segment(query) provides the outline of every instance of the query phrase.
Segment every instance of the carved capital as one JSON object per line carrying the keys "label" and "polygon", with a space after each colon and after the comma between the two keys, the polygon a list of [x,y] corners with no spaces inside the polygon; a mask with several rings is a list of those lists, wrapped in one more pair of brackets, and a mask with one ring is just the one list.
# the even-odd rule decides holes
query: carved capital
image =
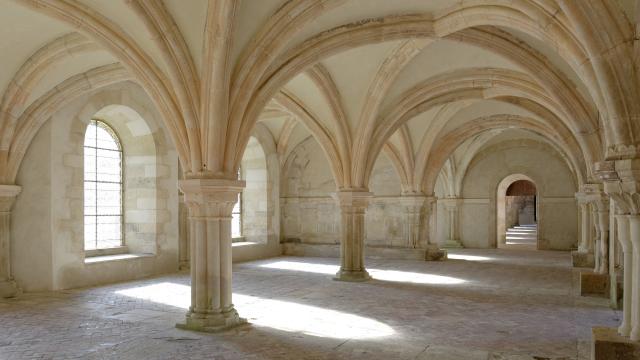
{"label": "carved capital", "polygon": [[365,190],[342,190],[331,194],[332,197],[337,201],[339,206],[344,210],[365,211],[370,201],[373,197],[373,193],[369,192]]}
{"label": "carved capital", "polygon": [[604,182],[605,192],[615,200],[616,209],[619,214],[636,214],[640,213],[640,159],[626,159],[606,162],[609,170],[610,164],[614,164],[614,168],[615,176],[611,175],[609,180]]}
{"label": "carved capital", "polygon": [[447,210],[452,211],[458,209],[462,202],[462,200],[458,198],[446,198],[441,200],[442,203]]}
{"label": "carved capital", "polygon": [[609,201],[609,197],[604,191],[604,184],[583,184],[580,189],[580,192],[576,193],[575,195],[577,199],[580,204],[592,204],[599,211],[608,211]]}
{"label": "carved capital", "polygon": [[238,194],[242,191],[245,186],[245,181],[222,179],[205,179],[194,178],[179,181],[178,185],[180,189],[184,194],[184,200],[189,209],[189,213],[190,217],[222,218],[230,217],[234,206],[238,198]]}

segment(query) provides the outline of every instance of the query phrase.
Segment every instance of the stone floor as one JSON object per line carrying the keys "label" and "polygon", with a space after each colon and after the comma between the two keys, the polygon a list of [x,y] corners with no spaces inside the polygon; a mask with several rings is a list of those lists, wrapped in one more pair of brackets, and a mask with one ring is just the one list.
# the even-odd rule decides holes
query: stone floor
{"label": "stone floor", "polygon": [[189,279],[185,273],[102,287],[40,294],[27,294],[18,299],[0,300],[0,359],[363,359],[494,359],[589,359],[590,328],[595,325],[616,326],[620,313],[607,309],[605,299],[576,297],[577,271],[570,269],[570,253],[509,250],[454,250],[447,262],[368,260],[367,264],[375,280],[365,283],[346,283],[329,280],[337,268],[337,259],[283,257],[241,264],[234,266],[234,301],[239,311],[251,324],[220,334],[203,334],[175,329],[174,324],[182,319],[189,300]]}

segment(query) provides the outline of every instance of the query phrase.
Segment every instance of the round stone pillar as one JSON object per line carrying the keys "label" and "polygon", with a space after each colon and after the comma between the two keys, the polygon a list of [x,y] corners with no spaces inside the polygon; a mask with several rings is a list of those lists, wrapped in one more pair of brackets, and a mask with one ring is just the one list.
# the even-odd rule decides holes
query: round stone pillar
{"label": "round stone pillar", "polygon": [[640,215],[628,215],[629,223],[629,236],[633,250],[632,271],[633,273],[631,277],[632,281],[632,294],[631,301],[632,305],[631,312],[632,313],[631,320],[632,329],[630,335],[631,340],[636,341],[640,340],[640,303],[639,299],[640,291],[640,278],[639,274],[640,268]]}
{"label": "round stone pillar", "polygon": [[184,195],[184,199],[189,212],[191,291],[191,305],[187,314],[185,323],[178,324],[178,328],[210,332],[222,331],[247,321],[240,318],[232,303],[232,265],[231,228],[232,210],[240,193],[245,185],[244,181],[220,179],[187,179],[179,182],[179,186]]}
{"label": "round stone pillar", "polygon": [[601,261],[600,251],[601,247],[600,242],[600,232],[599,221],[596,206],[592,204],[591,209],[592,221],[592,225],[595,232],[595,235],[593,239],[594,256],[595,262],[594,268],[594,272],[598,273],[600,266],[600,259]]}
{"label": "round stone pillar", "polygon": [[631,324],[632,306],[633,258],[633,254],[631,241],[629,237],[629,220],[627,215],[617,215],[616,218],[617,222],[618,240],[620,243],[623,253],[623,280],[624,284],[623,301],[623,319],[621,324],[618,329],[620,335],[625,336],[629,336],[632,327]]}
{"label": "round stone pillar", "polygon": [[584,203],[580,204],[581,212],[581,239],[578,250],[581,252],[586,252],[588,253],[593,251],[591,241],[591,228],[589,211],[588,204]]}
{"label": "round stone pillar", "polygon": [[599,266],[597,269],[597,273],[602,274],[607,274],[609,271],[609,244],[608,240],[609,234],[609,211],[605,210],[598,210],[597,215],[598,213],[599,240],[599,250],[598,254],[599,258],[600,258],[598,262]]}
{"label": "round stone pillar", "polygon": [[365,213],[368,205],[373,194],[367,191],[348,191],[346,190],[337,192],[332,195],[339,205],[341,214],[341,232],[340,247],[341,267],[334,279],[342,281],[365,281],[371,279],[364,266],[364,247],[365,225]]}
{"label": "round stone pillar", "polygon": [[17,196],[21,190],[21,186],[11,185],[0,185],[0,298],[7,298],[17,296],[20,291],[12,276],[10,242],[11,244],[11,210]]}

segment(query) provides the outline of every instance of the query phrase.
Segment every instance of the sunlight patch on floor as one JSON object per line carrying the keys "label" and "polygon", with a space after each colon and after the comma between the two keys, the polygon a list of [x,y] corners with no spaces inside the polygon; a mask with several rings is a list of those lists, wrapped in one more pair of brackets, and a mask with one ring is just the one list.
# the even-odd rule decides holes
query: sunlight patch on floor
{"label": "sunlight patch on floor", "polygon": [[[284,331],[302,333],[313,336],[344,339],[364,339],[384,337],[392,335],[396,332],[389,326],[373,319],[329,309],[287,301],[268,299],[240,294],[233,294],[233,302],[240,315],[248,319],[250,323],[256,326],[268,327]],[[187,285],[165,282],[156,284],[140,286],[116,291],[117,294],[185,309],[189,309],[191,288]]]}
{"label": "sunlight patch on floor", "polygon": [[493,259],[489,257],[472,255],[458,254],[452,254],[450,253],[446,255],[448,259],[460,260],[473,261],[484,261],[493,260]]}
{"label": "sunlight patch on floor", "polygon": [[[390,270],[372,269],[366,269],[374,279],[386,281],[415,283],[424,284],[457,284],[464,283],[465,280],[457,278],[445,276],[421,273]],[[290,261],[276,261],[270,263],[259,265],[262,267],[275,269],[308,272],[332,275],[336,274],[340,267],[336,265],[318,264],[306,262]]]}

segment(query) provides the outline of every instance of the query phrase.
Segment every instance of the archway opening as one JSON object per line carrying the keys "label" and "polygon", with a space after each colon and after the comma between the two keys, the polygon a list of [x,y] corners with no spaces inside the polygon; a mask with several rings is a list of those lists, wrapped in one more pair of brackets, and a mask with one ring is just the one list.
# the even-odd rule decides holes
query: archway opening
{"label": "archway opening", "polygon": [[497,203],[497,248],[507,248],[538,249],[538,228],[539,220],[537,188],[535,184],[531,179],[524,175],[517,174],[506,177],[498,186]]}

